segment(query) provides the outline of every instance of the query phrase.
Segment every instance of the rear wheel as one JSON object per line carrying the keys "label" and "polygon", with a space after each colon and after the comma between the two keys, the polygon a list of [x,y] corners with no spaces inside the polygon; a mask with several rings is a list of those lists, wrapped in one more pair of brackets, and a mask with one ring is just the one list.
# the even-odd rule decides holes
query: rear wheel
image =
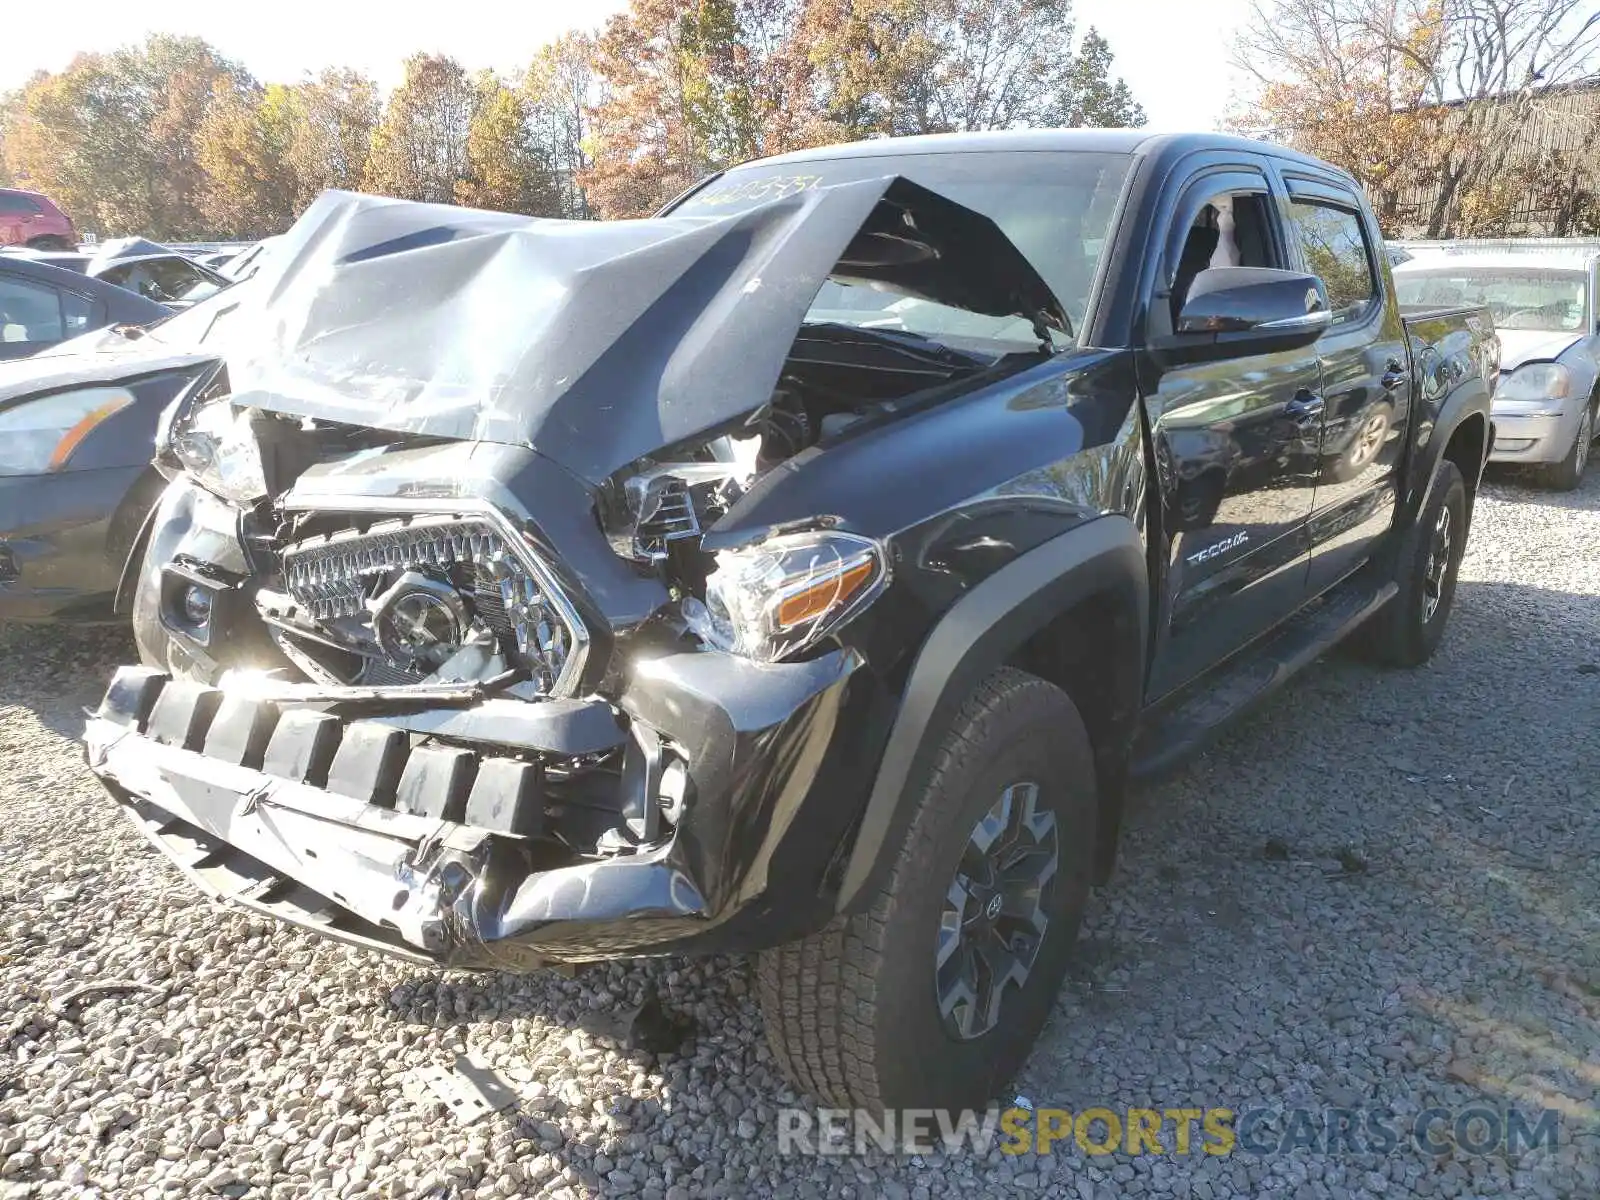
{"label": "rear wheel", "polygon": [[816,936],[762,954],[757,972],[770,1045],[782,1069],[797,1086],[829,1105],[875,1109],[906,1107],[965,1108],[984,1106],[1021,1066],[1051,1009],[1087,903],[1095,841],[1096,793],[1091,746],[1076,707],[1062,690],[1019,671],[1004,669],[975,689],[951,725],[884,882],[863,913],[838,920]]}
{"label": "rear wheel", "polygon": [[1594,405],[1590,404],[1583,414],[1574,443],[1563,460],[1542,469],[1540,477],[1545,486],[1555,490],[1568,491],[1575,489],[1580,485],[1589,460],[1592,442],[1595,435]]}
{"label": "rear wheel", "polygon": [[27,248],[44,251],[72,251],[75,247],[64,238],[54,235],[46,235],[32,239],[26,243]]}
{"label": "rear wheel", "polygon": [[1366,645],[1377,660],[1395,666],[1414,667],[1426,662],[1438,647],[1453,604],[1458,570],[1467,537],[1467,496],[1463,476],[1453,461],[1442,461],[1426,506],[1403,539],[1398,558],[1398,593],[1368,624],[1364,632]]}

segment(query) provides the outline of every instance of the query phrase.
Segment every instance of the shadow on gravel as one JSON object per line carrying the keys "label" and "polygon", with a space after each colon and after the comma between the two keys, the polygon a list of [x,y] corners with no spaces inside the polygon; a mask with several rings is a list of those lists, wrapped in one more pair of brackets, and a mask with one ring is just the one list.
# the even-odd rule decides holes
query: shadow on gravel
{"label": "shadow on gravel", "polygon": [[19,706],[33,711],[44,725],[62,736],[75,739],[83,732],[83,709],[97,706],[117,665],[139,661],[130,630],[124,625],[67,626],[0,623],[0,707]]}
{"label": "shadow on gravel", "polygon": [[[607,1194],[605,1155],[619,1148],[648,1156],[650,1141],[663,1142],[674,1126],[714,1123],[735,1127],[741,1119],[771,1122],[773,1106],[797,1101],[753,1056],[762,1053],[747,964],[739,958],[718,957],[693,961],[666,958],[595,964],[579,970],[549,969],[520,974],[411,971],[389,991],[386,1005],[392,1020],[424,1029],[455,1030],[477,1042],[486,1032],[495,1040],[485,1056],[519,1099],[493,1119],[529,1146],[518,1154],[547,1153],[589,1188]],[[687,1174],[704,1162],[680,1146],[673,1155]],[[731,1072],[750,1086],[736,1091],[720,1082]],[[515,1031],[521,1034],[508,1044],[500,1038]],[[655,1129],[649,1141],[636,1130]]]}
{"label": "shadow on gravel", "polygon": [[1555,491],[1539,484],[1534,474],[1526,469],[1491,464],[1485,471],[1484,484],[1494,489],[1497,498],[1508,502],[1532,504],[1547,508],[1566,509],[1576,511],[1592,511],[1600,506],[1600,470],[1592,468],[1578,488],[1568,492]]}

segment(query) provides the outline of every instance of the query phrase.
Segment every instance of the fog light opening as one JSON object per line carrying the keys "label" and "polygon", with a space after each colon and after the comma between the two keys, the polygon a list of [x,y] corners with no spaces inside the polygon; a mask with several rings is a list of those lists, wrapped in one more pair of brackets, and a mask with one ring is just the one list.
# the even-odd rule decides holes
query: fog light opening
{"label": "fog light opening", "polygon": [[668,824],[676,826],[684,814],[687,805],[690,783],[685,762],[676,756],[670,756],[663,768],[657,794],[657,803],[663,818]]}
{"label": "fog light opening", "polygon": [[202,628],[210,622],[213,608],[213,599],[210,591],[198,585],[190,585],[182,592],[180,610],[183,618],[191,627]]}

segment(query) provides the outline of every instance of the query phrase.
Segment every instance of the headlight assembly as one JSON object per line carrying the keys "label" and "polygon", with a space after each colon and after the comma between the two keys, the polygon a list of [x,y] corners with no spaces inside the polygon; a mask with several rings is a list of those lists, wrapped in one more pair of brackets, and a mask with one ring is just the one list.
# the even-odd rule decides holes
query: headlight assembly
{"label": "headlight assembly", "polygon": [[1498,400],[1524,401],[1564,399],[1572,395],[1573,375],[1569,368],[1559,363],[1539,362],[1525,365],[1502,377],[1496,395]]}
{"label": "headlight assembly", "polygon": [[79,445],[101,423],[134,403],[134,395],[122,388],[86,388],[54,394],[0,411],[0,475],[35,475],[59,471],[64,468]]}
{"label": "headlight assembly", "polygon": [[228,397],[222,397],[202,404],[174,423],[165,448],[178,460],[197,483],[219,496],[238,504],[249,505],[266,496],[268,490],[251,412],[235,409]]}
{"label": "headlight assembly", "polygon": [[800,652],[840,628],[867,606],[886,587],[890,573],[881,547],[872,540],[838,531],[778,536],[747,548],[717,554],[717,566],[706,578],[706,602],[685,601],[685,612],[692,629],[711,645],[762,662],[774,662]]}

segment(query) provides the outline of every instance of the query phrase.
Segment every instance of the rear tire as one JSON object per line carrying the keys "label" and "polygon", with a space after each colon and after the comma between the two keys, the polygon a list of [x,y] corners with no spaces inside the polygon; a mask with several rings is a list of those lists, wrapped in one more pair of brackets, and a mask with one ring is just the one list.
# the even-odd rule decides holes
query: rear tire
{"label": "rear tire", "polygon": [[857,915],[838,919],[819,934],[760,955],[757,981],[770,1047],[792,1083],[821,1102],[851,1109],[983,1107],[1022,1065],[1049,1014],[1077,935],[1092,879],[1097,807],[1093,757],[1084,724],[1070,698],[1051,683],[1005,668],[977,687],[951,723],[910,821],[892,855],[888,876]]}
{"label": "rear tire", "polygon": [[76,247],[65,239],[55,235],[46,235],[32,239],[26,243],[27,248],[43,251],[73,251]]}
{"label": "rear tire", "polygon": [[1397,562],[1398,593],[1368,624],[1362,635],[1371,657],[1389,666],[1416,667],[1428,661],[1439,646],[1453,604],[1459,563],[1464,551],[1467,532],[1467,492],[1461,472],[1453,461],[1442,461],[1428,502],[1402,541]]}
{"label": "rear tire", "polygon": [[1587,466],[1595,431],[1595,406],[1591,403],[1584,413],[1572,446],[1564,459],[1541,469],[1539,476],[1540,482],[1547,488],[1558,491],[1572,491],[1581,484]]}

